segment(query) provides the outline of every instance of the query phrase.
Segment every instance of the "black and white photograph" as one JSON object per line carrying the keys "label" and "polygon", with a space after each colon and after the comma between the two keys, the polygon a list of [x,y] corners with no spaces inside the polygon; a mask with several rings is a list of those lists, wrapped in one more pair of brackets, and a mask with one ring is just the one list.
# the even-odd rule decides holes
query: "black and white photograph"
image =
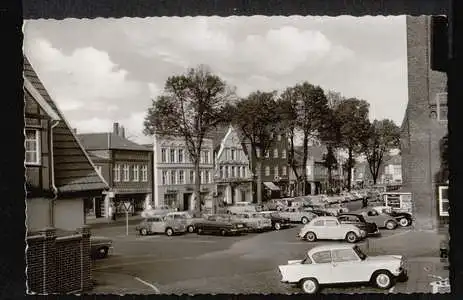
{"label": "black and white photograph", "polygon": [[268,294],[449,293],[449,165],[446,68],[439,45],[448,42],[448,17],[444,15],[352,16],[221,16],[23,20],[26,222],[27,294]]}

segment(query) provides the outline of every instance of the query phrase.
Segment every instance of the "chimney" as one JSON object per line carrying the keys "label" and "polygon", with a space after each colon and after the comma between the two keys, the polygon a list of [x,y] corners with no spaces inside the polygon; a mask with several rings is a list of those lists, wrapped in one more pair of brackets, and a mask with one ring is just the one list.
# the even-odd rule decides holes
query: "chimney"
{"label": "chimney", "polygon": [[119,132],[121,137],[124,138],[125,138],[125,128],[122,126],[121,125]]}
{"label": "chimney", "polygon": [[115,135],[119,135],[119,123],[115,122],[114,124],[113,122],[113,132]]}

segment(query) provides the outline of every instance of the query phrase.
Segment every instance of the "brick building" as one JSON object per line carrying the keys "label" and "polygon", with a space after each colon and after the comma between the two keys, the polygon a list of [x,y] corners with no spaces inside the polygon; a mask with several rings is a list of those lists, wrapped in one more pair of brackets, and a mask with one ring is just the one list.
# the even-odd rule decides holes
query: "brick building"
{"label": "brick building", "polygon": [[407,36],[408,84],[409,95],[408,104],[402,126],[401,141],[403,192],[412,192],[414,203],[414,212],[417,227],[427,229],[436,229],[441,225],[447,222],[448,214],[446,207],[448,199],[439,200],[439,186],[446,185],[447,179],[442,174],[440,149],[443,138],[447,133],[447,79],[445,73],[431,70],[430,61],[431,16],[421,16],[417,17],[407,16],[406,23]]}
{"label": "brick building", "polygon": [[86,199],[86,207],[87,217],[92,218],[106,217],[108,213],[109,204],[114,203],[116,207],[116,213],[121,214],[125,213],[124,205],[125,201],[130,203],[130,213],[135,214],[141,212],[146,206],[152,202],[152,148],[135,143],[125,137],[125,129],[117,123],[113,123],[113,132],[80,134],[78,136],[81,142],[90,155],[99,172],[105,179],[108,183],[110,187],[109,191],[102,196],[96,197],[90,197]]}

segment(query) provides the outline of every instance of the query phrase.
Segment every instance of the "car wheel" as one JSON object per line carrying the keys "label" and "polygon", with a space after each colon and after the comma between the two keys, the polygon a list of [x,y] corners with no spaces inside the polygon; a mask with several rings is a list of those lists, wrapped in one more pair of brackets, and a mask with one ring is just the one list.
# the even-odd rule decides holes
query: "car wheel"
{"label": "car wheel", "polygon": [[172,236],[174,232],[173,231],[171,228],[167,228],[165,232],[166,235],[168,236]]}
{"label": "car wheel", "polygon": [[202,235],[203,233],[203,229],[201,228],[197,228],[197,233],[198,235]]}
{"label": "car wheel", "polygon": [[314,232],[308,232],[305,236],[306,240],[310,242],[312,242],[316,241],[317,238]]}
{"label": "car wheel", "polygon": [[281,228],[281,224],[278,222],[277,221],[274,225],[274,229],[276,230],[280,230]]}
{"label": "car wheel", "polygon": [[303,225],[304,224],[307,224],[309,221],[307,217],[302,217],[301,221]]}
{"label": "car wheel", "polygon": [[355,243],[358,239],[357,235],[353,232],[348,232],[346,235],[346,241],[350,243]]}
{"label": "car wheel", "polygon": [[223,229],[220,231],[220,234],[221,236],[225,236],[227,232],[225,231],[227,230]]}
{"label": "car wheel", "polygon": [[103,258],[107,257],[108,253],[108,249],[107,247],[103,247],[99,249],[98,250],[98,256],[99,258]]}
{"label": "car wheel", "polygon": [[373,279],[375,286],[376,286],[381,289],[388,289],[392,287],[393,285],[394,284],[392,275],[387,271],[379,271],[374,274]]}
{"label": "car wheel", "polygon": [[187,229],[189,233],[193,233],[194,232],[194,228],[191,224],[190,227],[189,225]]}
{"label": "car wheel", "polygon": [[391,230],[395,229],[397,225],[394,221],[390,220],[391,221],[387,221],[385,225],[386,229]]}
{"label": "car wheel", "polygon": [[148,232],[147,229],[144,228],[140,230],[140,235],[145,236],[149,233]]}
{"label": "car wheel", "polygon": [[405,218],[401,218],[399,221],[400,226],[405,227],[409,226],[410,225],[410,221],[407,218],[403,217]]}
{"label": "car wheel", "polygon": [[304,278],[306,279],[302,279],[300,283],[302,289],[304,293],[310,294],[314,294],[318,292],[319,288],[319,284],[317,280],[313,278]]}

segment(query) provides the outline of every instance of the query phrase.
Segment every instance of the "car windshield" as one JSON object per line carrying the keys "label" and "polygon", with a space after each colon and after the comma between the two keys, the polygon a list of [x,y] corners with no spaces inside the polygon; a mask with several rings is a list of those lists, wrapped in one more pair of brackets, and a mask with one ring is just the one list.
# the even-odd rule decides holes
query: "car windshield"
{"label": "car windshield", "polygon": [[359,257],[361,260],[365,260],[367,256],[366,254],[362,252],[362,251],[358,246],[354,246],[353,249]]}

